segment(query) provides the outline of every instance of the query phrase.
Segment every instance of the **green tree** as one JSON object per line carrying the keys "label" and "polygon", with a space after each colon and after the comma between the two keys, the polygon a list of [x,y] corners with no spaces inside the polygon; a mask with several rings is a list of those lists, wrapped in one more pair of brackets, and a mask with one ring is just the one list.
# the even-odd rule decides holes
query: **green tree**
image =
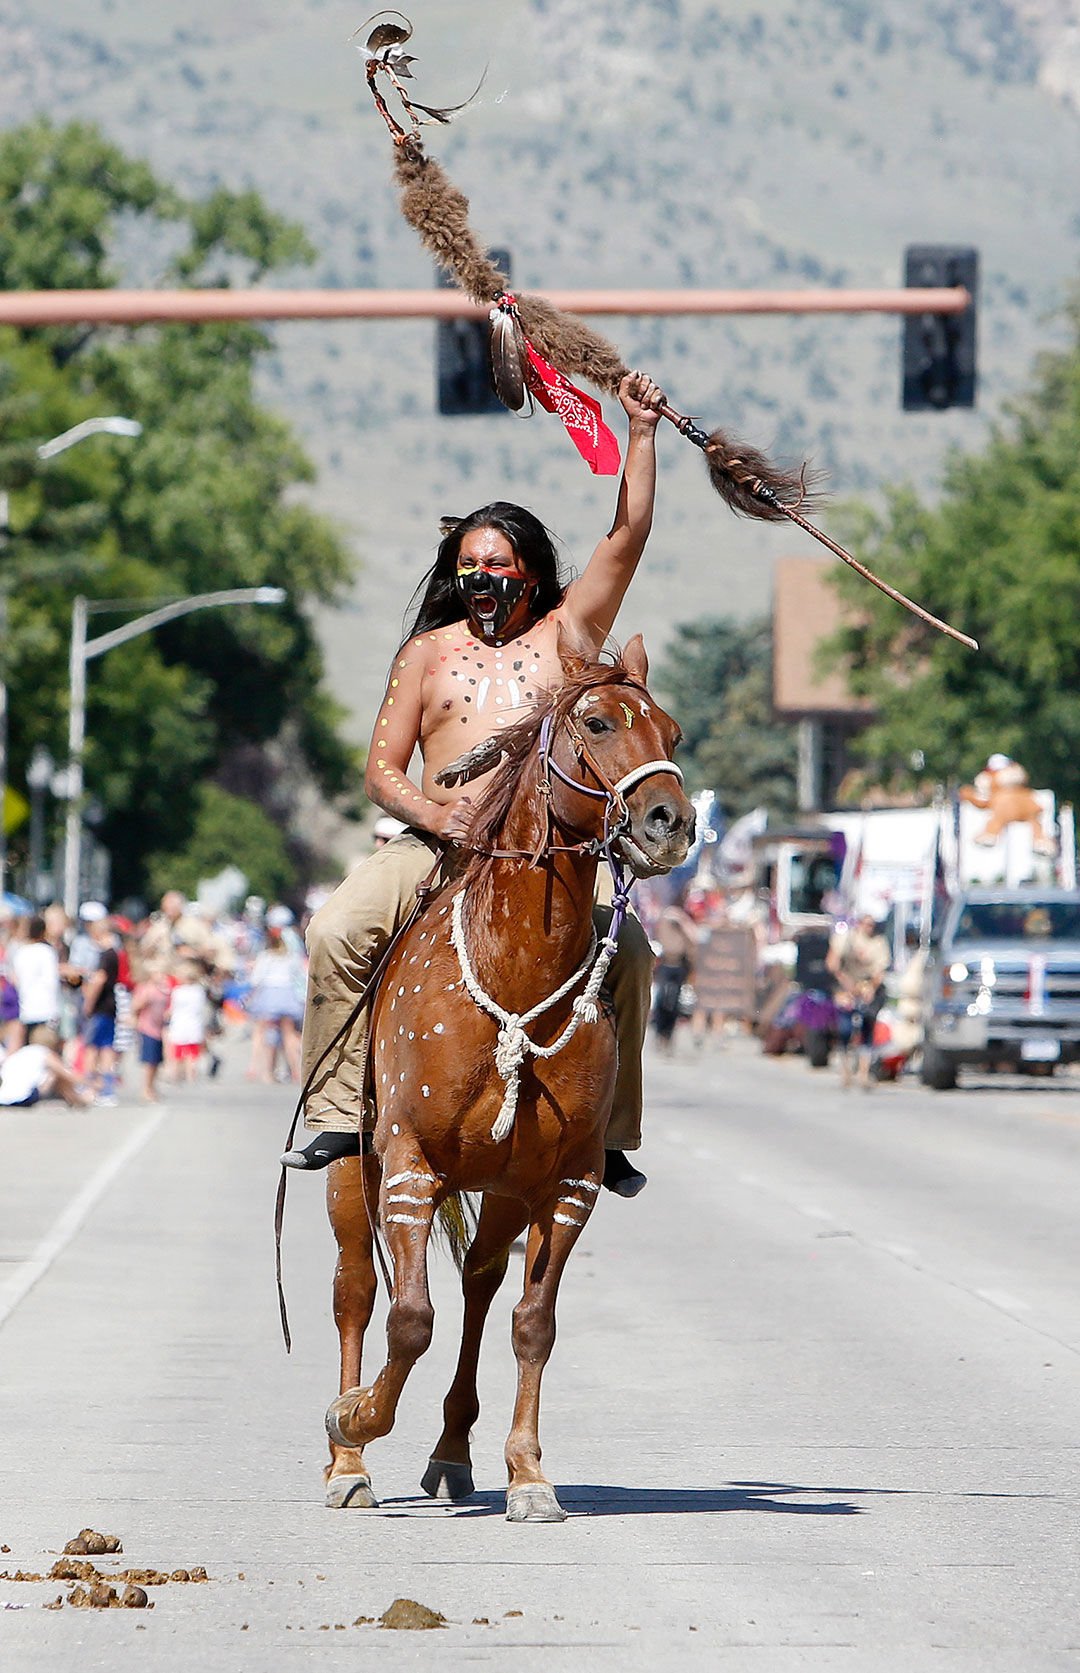
{"label": "green tree", "polygon": [[853,509],[846,532],[855,551],[868,565],[935,612],[980,640],[976,653],[924,626],[847,571],[838,571],[835,583],[852,608],[852,621],[825,650],[846,668],[851,689],[874,700],[879,716],[859,741],[859,751],[882,779],[910,772],[915,751],[925,757],[925,771],[941,779],[973,775],[994,750],[1022,760],[1036,783],[1050,785],[1068,799],[1080,797],[1080,354],[1080,293],[1067,311],[1073,339],[1067,349],[1039,358],[1030,392],[995,430],[981,454],[951,456],[939,505],[930,509],[906,486],[890,491],[883,511]]}
{"label": "green tree", "polygon": [[655,680],[683,732],[684,742],[679,756],[691,788],[714,788],[729,820],[762,804],[783,818],[795,810],[797,752],[794,727],[777,720],[772,710],[771,625],[767,617],[743,623],[732,618],[717,618],[681,625]]}
{"label": "green tree", "polygon": [[235,866],[247,876],[249,890],[273,901],[290,892],[296,881],[296,869],[288,853],[280,828],[254,803],[211,784],[203,787],[195,799],[195,821],[190,837],[181,852],[152,856],[147,867],[151,888],[156,895],[174,887],[193,897],[200,881],[215,877],[227,867]]}
{"label": "green tree", "polygon": [[[10,525],[0,579],[10,598],[11,630],[4,663],[11,688],[11,775],[16,783],[35,742],[63,758],[72,593],[136,601],[242,586],[282,585],[289,595],[285,607],[198,613],[91,664],[88,716],[87,786],[107,810],[101,835],[113,853],[116,890],[129,893],[145,887],[147,855],[183,851],[194,833],[198,804],[191,787],[209,777],[229,781],[236,754],[280,750],[284,737],[319,790],[347,805],[359,782],[359,761],[338,733],[342,714],[323,686],[323,661],[308,612],[337,599],[350,571],[338,532],[297,493],[314,479],[314,468],[284,421],[258,404],[254,380],[272,345],[266,333],[243,324],[116,331],[69,328],[0,333],[0,483],[10,494]],[[140,270],[151,267],[169,283],[246,283],[312,256],[303,231],[270,211],[254,193],[220,190],[191,203],[91,127],[38,120],[0,136],[0,288],[101,287],[125,278],[120,244]],[[34,446],[89,415],[121,411],[145,426],[138,442],[96,437],[42,465]],[[123,617],[94,616],[95,629],[104,630]]]}

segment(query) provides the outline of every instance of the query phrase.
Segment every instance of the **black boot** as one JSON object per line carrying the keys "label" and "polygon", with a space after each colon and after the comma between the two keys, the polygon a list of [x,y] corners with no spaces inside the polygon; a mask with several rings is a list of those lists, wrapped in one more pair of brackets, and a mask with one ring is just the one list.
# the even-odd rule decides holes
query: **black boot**
{"label": "black boot", "polygon": [[608,1148],[605,1152],[605,1166],[602,1184],[605,1188],[624,1198],[630,1199],[639,1194],[647,1185],[647,1177],[634,1167],[622,1150]]}
{"label": "black boot", "polygon": [[344,1132],[328,1131],[317,1133],[305,1146],[288,1149],[279,1159],[282,1166],[305,1171],[323,1170],[333,1162],[349,1156],[359,1156],[361,1152],[361,1138],[359,1132]]}

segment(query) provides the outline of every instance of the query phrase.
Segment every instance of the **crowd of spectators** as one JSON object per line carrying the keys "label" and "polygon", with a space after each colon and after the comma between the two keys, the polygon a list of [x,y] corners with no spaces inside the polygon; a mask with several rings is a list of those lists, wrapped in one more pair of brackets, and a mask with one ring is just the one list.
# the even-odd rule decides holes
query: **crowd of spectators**
{"label": "crowd of spectators", "polygon": [[298,1078],[306,964],[303,941],[290,908],[249,897],[241,913],[225,916],[169,890],[157,910],[137,923],[94,900],[84,902],[74,923],[57,904],[21,916],[12,905],[0,905],[0,1106],[28,1105],[55,1095],[74,1107],[113,1106],[125,1099],[159,1102],[162,1082],[191,1082],[201,1075],[216,1076],[221,1066],[220,1039],[229,1022],[251,1037],[248,1077],[261,1081]]}

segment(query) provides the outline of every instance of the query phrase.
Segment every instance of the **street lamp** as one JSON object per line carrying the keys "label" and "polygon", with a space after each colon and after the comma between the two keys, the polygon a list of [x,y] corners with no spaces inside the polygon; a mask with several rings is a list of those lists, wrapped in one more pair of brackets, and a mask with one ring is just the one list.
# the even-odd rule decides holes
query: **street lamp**
{"label": "street lamp", "polygon": [[282,587],[262,586],[221,591],[166,600],[157,608],[121,626],[91,639],[87,638],[88,617],[92,613],[133,609],[144,600],[89,600],[80,594],[73,602],[72,629],[70,654],[69,749],[64,867],[64,908],[70,919],[75,917],[79,903],[83,777],[83,756],[85,741],[86,663],[112,649],[167,622],[196,610],[241,604],[276,605],[283,603],[288,595]]}
{"label": "street lamp", "polygon": [[121,416],[114,415],[88,418],[36,448],[37,457],[44,462],[89,436],[101,433],[129,437],[141,436],[143,427],[140,422]]}
{"label": "street lamp", "polygon": [[[4,828],[4,807],[7,785],[8,731],[8,696],[2,648],[7,638],[7,597],[2,578],[0,578],[0,895],[6,886],[7,846]],[[105,415],[86,419],[37,447],[36,455],[43,462],[90,436],[101,433],[135,438],[142,434],[142,426],[138,421],[117,415]],[[10,505],[8,493],[0,490],[0,548],[6,544],[10,523]]]}

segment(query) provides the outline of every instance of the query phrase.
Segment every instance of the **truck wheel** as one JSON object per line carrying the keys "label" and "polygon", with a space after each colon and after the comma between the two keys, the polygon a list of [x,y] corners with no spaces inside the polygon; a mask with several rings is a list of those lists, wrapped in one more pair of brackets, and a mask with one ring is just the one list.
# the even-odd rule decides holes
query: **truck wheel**
{"label": "truck wheel", "polygon": [[824,1068],[828,1064],[830,1052],[830,1042],[828,1034],[819,1030],[806,1030],[804,1037],[804,1051],[810,1065],[815,1069]]}
{"label": "truck wheel", "polygon": [[948,1055],[930,1047],[925,1047],[923,1054],[920,1075],[921,1080],[924,1085],[936,1091],[954,1090],[957,1083],[957,1064]]}

